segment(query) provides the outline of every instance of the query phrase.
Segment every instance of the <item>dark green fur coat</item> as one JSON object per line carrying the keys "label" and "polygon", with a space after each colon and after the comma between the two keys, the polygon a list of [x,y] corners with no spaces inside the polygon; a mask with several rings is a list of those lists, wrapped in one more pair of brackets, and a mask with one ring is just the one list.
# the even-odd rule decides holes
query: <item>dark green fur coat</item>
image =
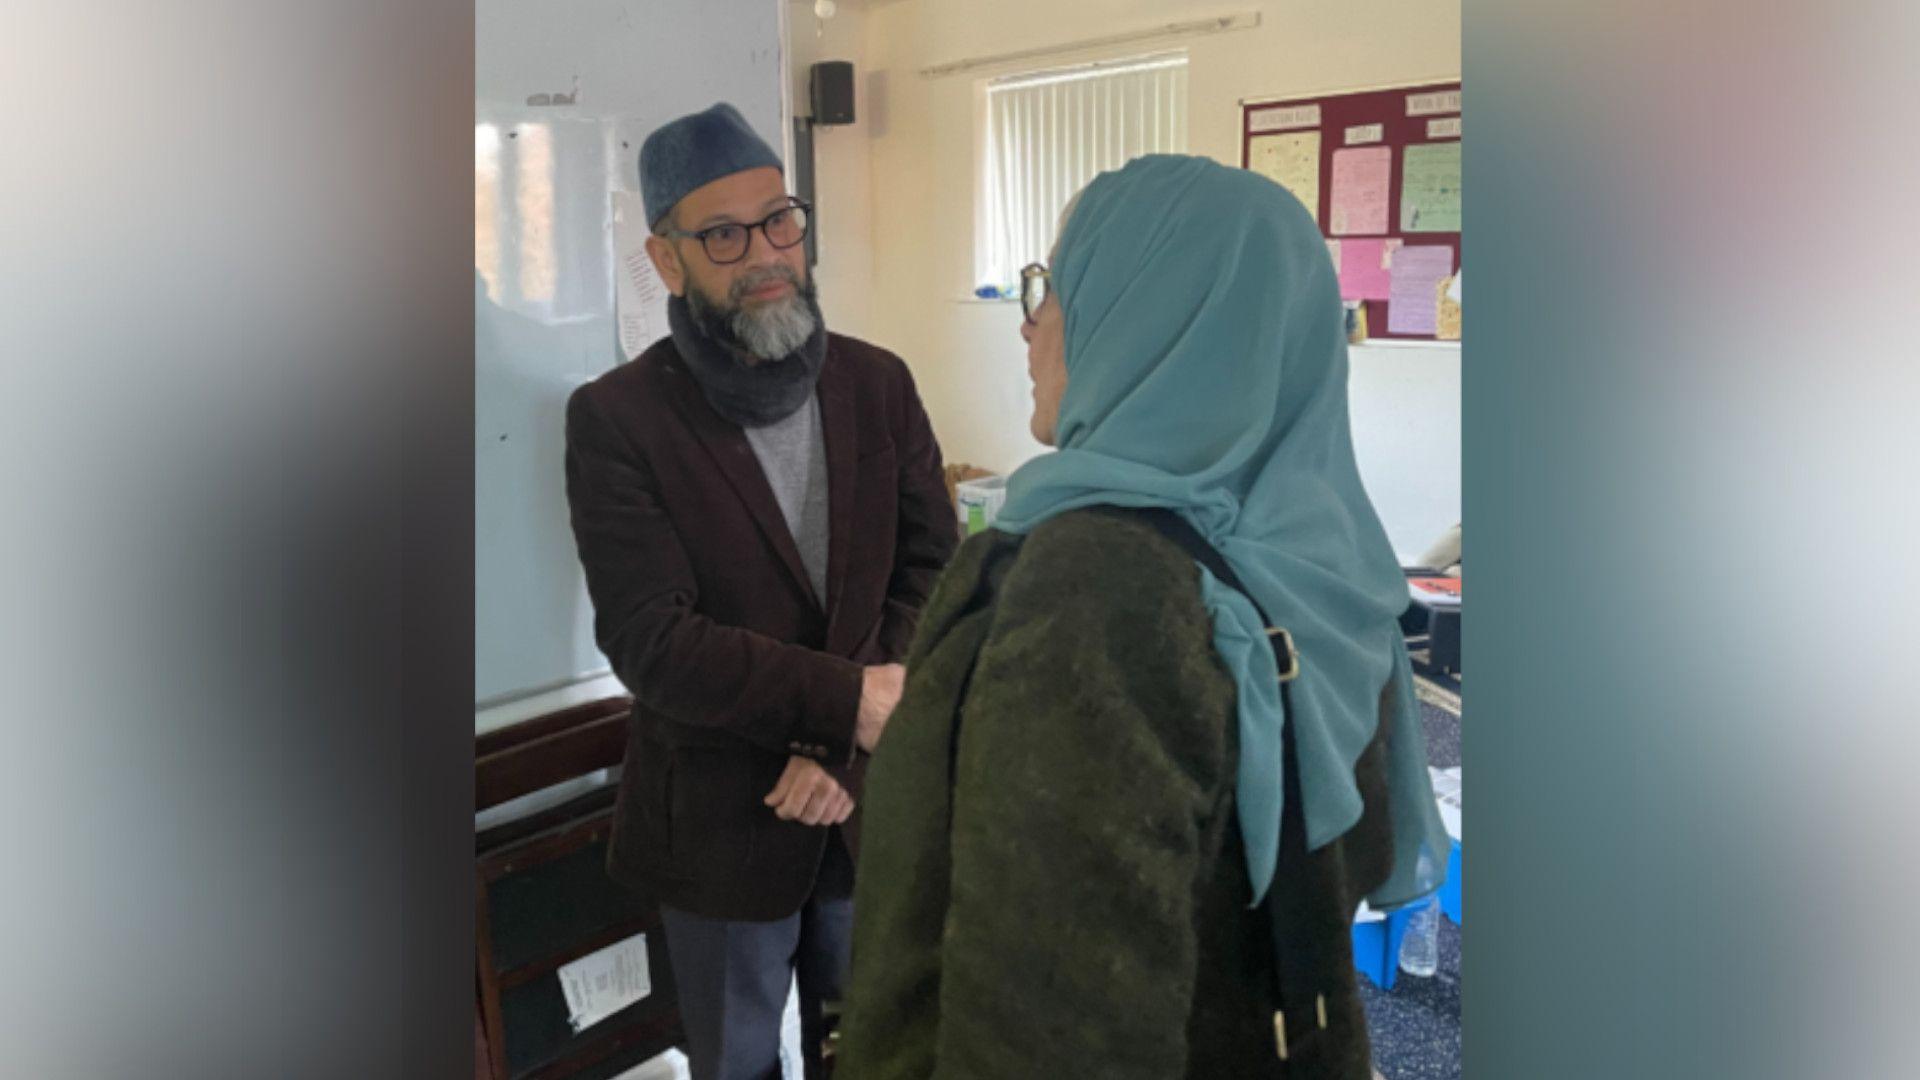
{"label": "dark green fur coat", "polygon": [[[1275,1050],[1272,936],[1265,914],[1252,910],[1233,798],[1238,746],[1234,686],[1215,652],[1195,566],[1177,547],[1146,526],[1090,510],[1050,519],[1024,540],[989,531],[967,541],[931,597],[909,663],[907,690],[872,763],[864,796],[865,836],[856,892],[852,974],[836,1074],[838,1080],[947,1080],[1369,1077],[1368,1050],[1350,959],[1328,992],[1329,1027],[1284,1065]],[[1339,895],[1324,907],[1325,932],[1345,936],[1356,895]]]}

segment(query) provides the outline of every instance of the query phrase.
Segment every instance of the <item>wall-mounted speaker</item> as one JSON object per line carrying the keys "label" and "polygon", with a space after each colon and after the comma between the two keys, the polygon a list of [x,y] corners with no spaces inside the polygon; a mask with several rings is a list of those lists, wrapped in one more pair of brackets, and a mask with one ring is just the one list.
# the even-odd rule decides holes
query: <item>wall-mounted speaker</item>
{"label": "wall-mounted speaker", "polygon": [[812,122],[817,125],[840,125],[853,123],[855,118],[853,63],[845,61],[823,61],[810,66],[810,83],[812,114]]}

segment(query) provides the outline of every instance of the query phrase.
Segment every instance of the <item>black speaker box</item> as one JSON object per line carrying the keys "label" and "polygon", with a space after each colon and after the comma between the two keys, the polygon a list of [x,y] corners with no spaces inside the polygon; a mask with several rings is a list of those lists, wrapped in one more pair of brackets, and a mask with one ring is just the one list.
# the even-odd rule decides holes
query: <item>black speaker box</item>
{"label": "black speaker box", "polygon": [[855,116],[853,64],[846,61],[825,61],[811,65],[810,72],[812,119],[816,125],[853,124]]}

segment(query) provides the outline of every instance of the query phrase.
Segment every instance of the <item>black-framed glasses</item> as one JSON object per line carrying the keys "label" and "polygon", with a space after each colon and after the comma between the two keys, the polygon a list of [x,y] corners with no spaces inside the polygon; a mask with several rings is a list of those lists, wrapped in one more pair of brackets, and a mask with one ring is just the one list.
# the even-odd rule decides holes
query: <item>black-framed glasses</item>
{"label": "black-framed glasses", "polygon": [[1042,264],[1033,262],[1020,271],[1020,293],[1023,316],[1027,324],[1038,324],[1035,315],[1050,293],[1050,270]]}
{"label": "black-framed glasses", "polygon": [[785,250],[801,243],[806,237],[810,222],[811,205],[797,199],[791,199],[789,205],[773,212],[757,223],[723,223],[695,231],[667,230],[664,235],[697,239],[709,260],[720,266],[737,262],[745,257],[749,249],[753,230],[759,229],[773,248]]}

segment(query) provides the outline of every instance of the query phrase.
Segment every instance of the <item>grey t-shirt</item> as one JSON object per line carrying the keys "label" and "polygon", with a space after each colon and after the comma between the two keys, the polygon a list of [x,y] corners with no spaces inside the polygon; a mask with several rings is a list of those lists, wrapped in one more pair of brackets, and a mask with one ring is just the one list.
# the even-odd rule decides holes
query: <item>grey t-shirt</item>
{"label": "grey t-shirt", "polygon": [[827,468],[817,392],[786,418],[764,427],[743,429],[772,489],[820,603],[826,604],[826,571],[829,537]]}

